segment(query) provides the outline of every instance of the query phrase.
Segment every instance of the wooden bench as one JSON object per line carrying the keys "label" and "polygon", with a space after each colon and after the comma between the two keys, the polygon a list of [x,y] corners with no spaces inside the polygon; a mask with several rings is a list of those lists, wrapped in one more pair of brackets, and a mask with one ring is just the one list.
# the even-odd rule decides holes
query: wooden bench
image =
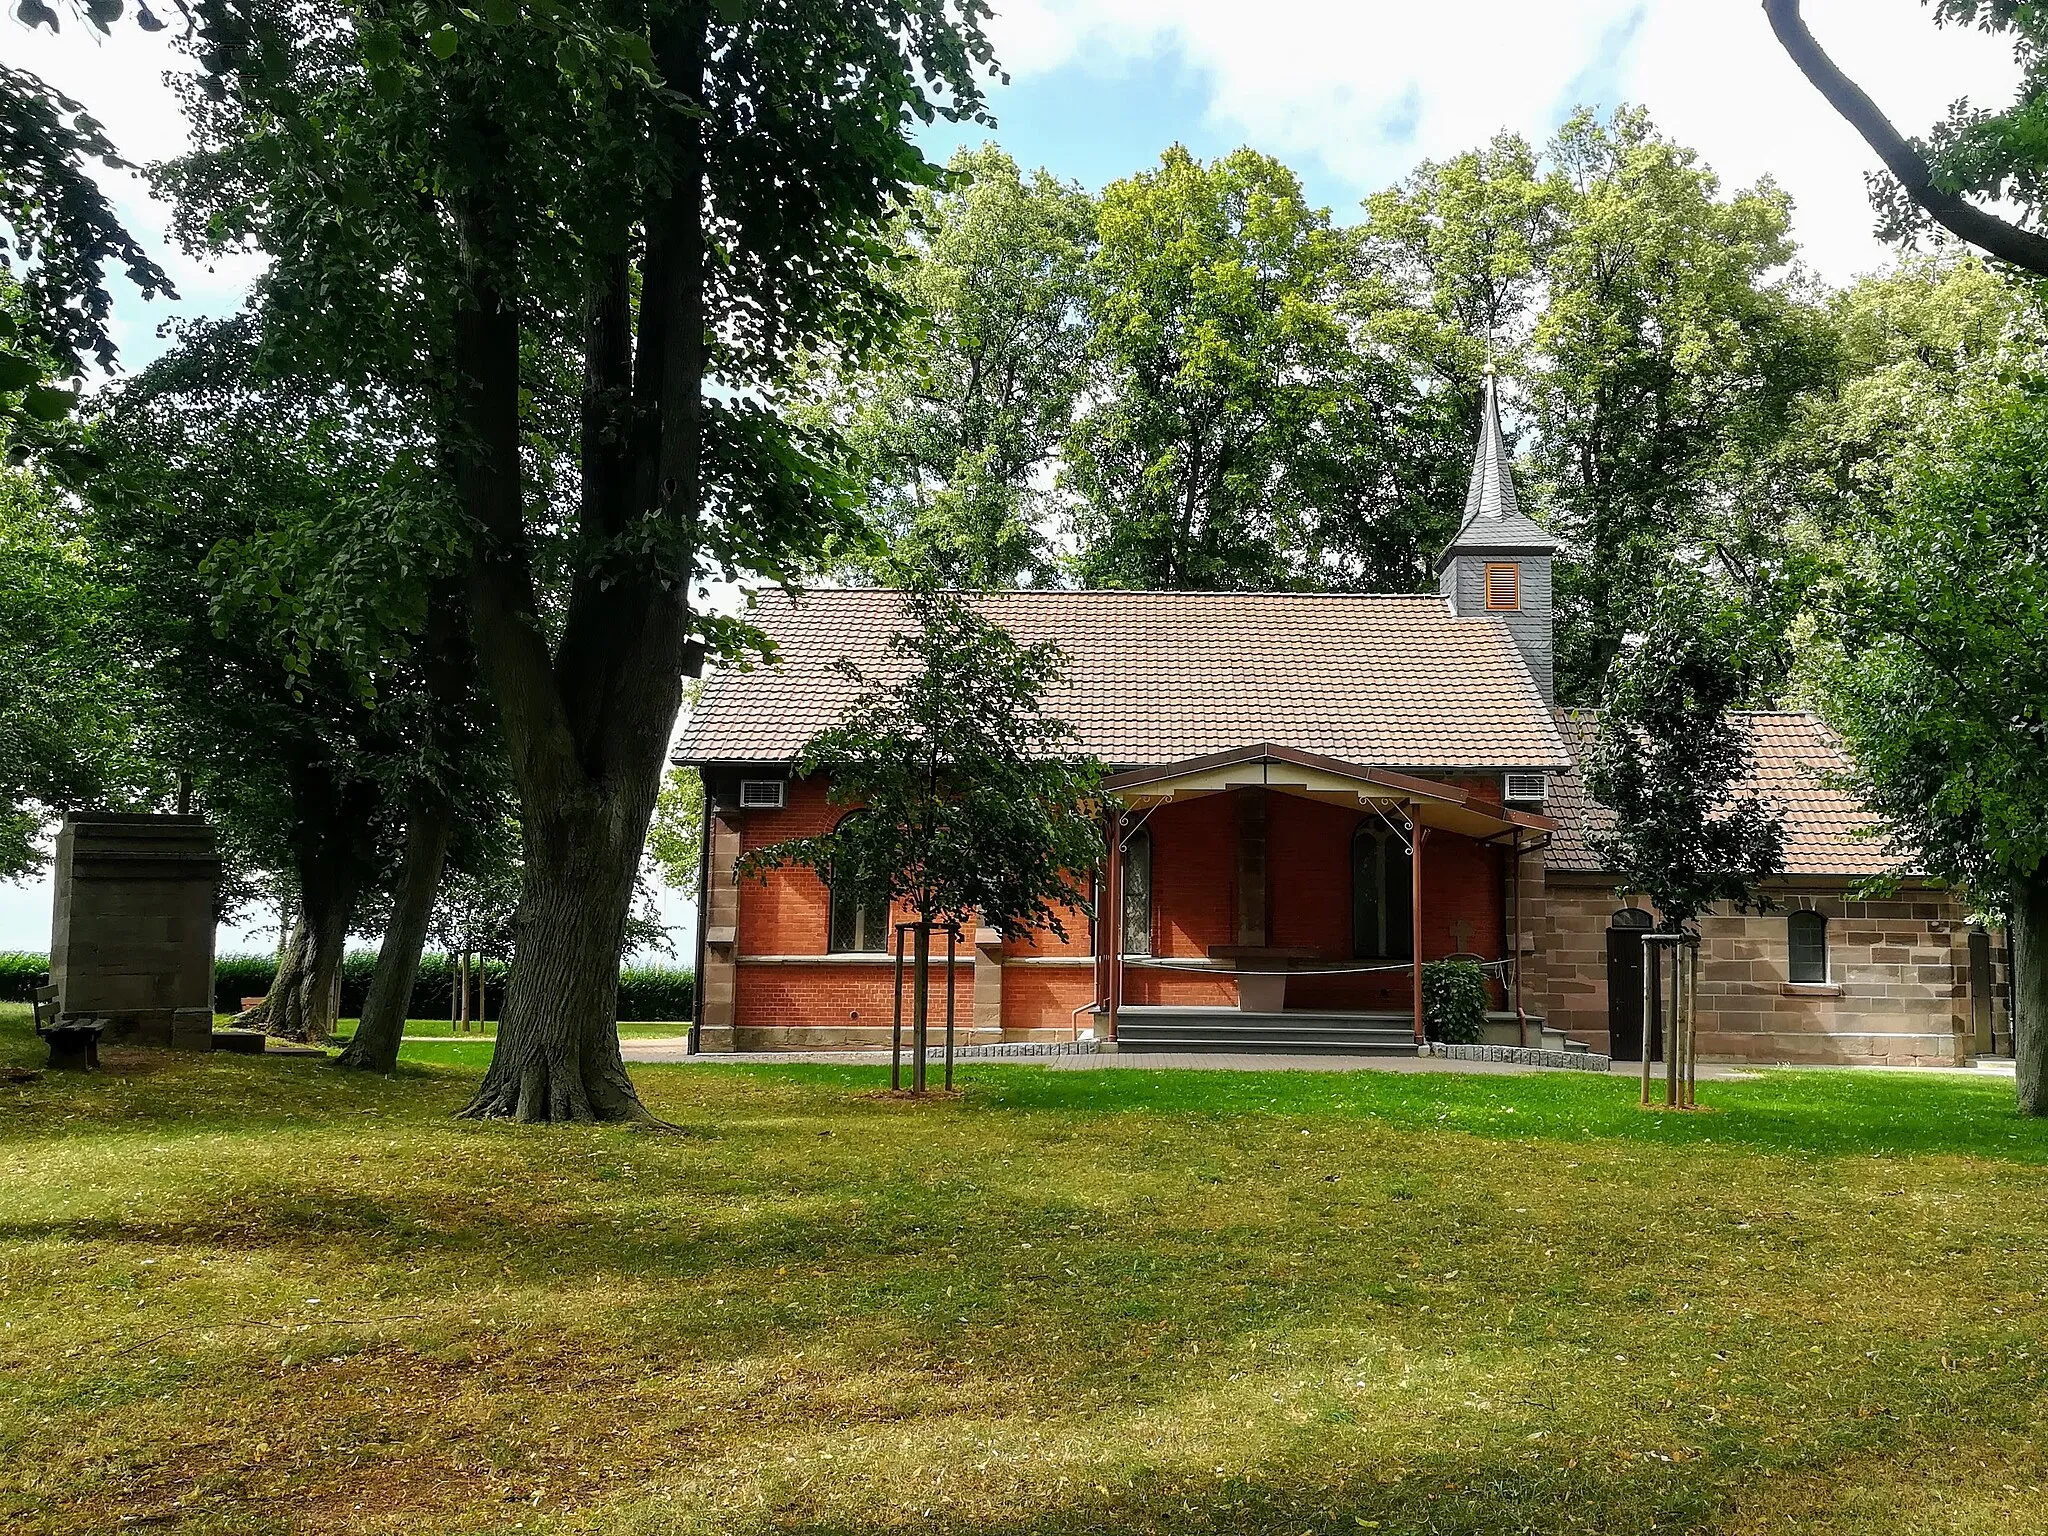
{"label": "wooden bench", "polygon": [[95,1070],[99,1068],[98,1044],[104,1025],[97,1021],[62,1023],[58,990],[54,985],[35,988],[33,1003],[35,1032],[47,1042],[50,1051],[49,1066],[52,1070]]}

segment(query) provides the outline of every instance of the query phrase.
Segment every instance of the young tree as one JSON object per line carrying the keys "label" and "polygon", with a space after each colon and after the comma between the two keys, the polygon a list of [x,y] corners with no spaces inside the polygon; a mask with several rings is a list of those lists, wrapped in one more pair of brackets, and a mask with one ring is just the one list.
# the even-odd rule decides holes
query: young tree
{"label": "young tree", "polygon": [[1839,565],[1816,607],[1818,642],[1809,653],[1809,685],[1849,748],[1864,800],[1930,872],[1965,885],[1987,909],[2005,911],[2011,929],[2019,1107],[2029,1115],[2048,1115],[2048,505],[2039,474],[2048,449],[2048,375],[2036,350],[1922,398],[1922,428],[1893,467],[1883,510],[1846,528],[1835,547]]}
{"label": "young tree", "polygon": [[740,863],[743,877],[791,864],[811,867],[861,904],[901,906],[915,915],[916,1083],[922,1087],[931,930],[940,924],[984,924],[1010,936],[1045,927],[1064,937],[1059,912],[1089,901],[1088,876],[1100,858],[1099,765],[1078,750],[1070,726],[1045,712],[1045,694],[1063,676],[1064,660],[1053,642],[1022,645],[958,594],[924,587],[903,595],[904,628],[889,643],[893,681],[844,665],[861,690],[838,724],[814,736],[798,757],[797,773],[825,776],[832,804],[853,809],[828,832],[748,851]]}
{"label": "young tree", "polygon": [[1753,771],[1753,753],[1730,712],[1747,690],[1741,619],[1694,578],[1674,575],[1661,586],[1644,631],[1624,647],[1607,676],[1597,738],[1585,773],[1588,794],[1614,814],[1612,829],[1591,831],[1589,840],[1625,891],[1641,892],[1658,908],[1662,932],[1684,932],[1718,900],[1761,911],[1766,904],[1757,888],[1783,870],[1783,830],[1778,810],[1745,787]]}
{"label": "young tree", "polygon": [[[980,72],[990,64],[980,0],[685,0],[541,7],[208,0],[201,41],[226,81],[219,103],[193,98],[201,150],[173,174],[188,234],[202,243],[260,241],[311,356],[338,370],[362,369],[436,410],[439,454],[460,509],[467,617],[504,736],[520,804],[524,881],[514,966],[493,1062],[466,1114],[532,1120],[646,1119],[619,1053],[614,1010],[621,947],[685,671],[702,644],[735,648],[743,632],[695,604],[707,578],[757,572],[778,579],[819,562],[852,523],[847,499],[811,444],[775,408],[801,357],[878,343],[903,310],[878,273],[885,229],[911,190],[937,177],[910,137],[913,120],[981,115]],[[574,476],[549,480],[523,454],[528,389],[567,352],[583,384]]]}
{"label": "young tree", "polygon": [[1081,274],[1094,239],[1095,205],[1085,192],[1040,170],[1026,178],[1009,156],[992,144],[955,152],[941,187],[919,189],[890,234],[888,279],[910,316],[897,343],[867,368],[843,368],[828,360],[808,387],[812,417],[839,430],[885,543],[866,565],[885,584],[925,579],[968,588],[1043,583],[1057,572],[1046,532],[1052,520],[1050,467],[1069,424],[1082,378]]}

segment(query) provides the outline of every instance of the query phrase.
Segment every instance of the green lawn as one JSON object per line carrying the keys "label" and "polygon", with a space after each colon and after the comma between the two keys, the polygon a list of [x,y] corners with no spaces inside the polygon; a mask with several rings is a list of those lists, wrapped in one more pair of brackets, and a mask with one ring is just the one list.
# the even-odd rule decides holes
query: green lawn
{"label": "green lawn", "polygon": [[[1786,1073],[1701,1089],[1717,1112],[1686,1119],[1636,1112],[1630,1082],[1597,1078],[1079,1072],[971,1064],[963,1100],[915,1105],[874,1097],[882,1069],[700,1065],[635,1068],[647,1098],[681,1134],[478,1126],[449,1119],[487,1052],[483,1044],[411,1045],[399,1079],[363,1081],[310,1058],[112,1056],[104,1075],[0,1086],[0,1530],[98,1532],[905,1532],[1947,1532],[2048,1530],[2048,1128],[2012,1116],[2009,1085],[1955,1077]],[[0,1018],[0,1059],[35,1059],[17,1009]]]}

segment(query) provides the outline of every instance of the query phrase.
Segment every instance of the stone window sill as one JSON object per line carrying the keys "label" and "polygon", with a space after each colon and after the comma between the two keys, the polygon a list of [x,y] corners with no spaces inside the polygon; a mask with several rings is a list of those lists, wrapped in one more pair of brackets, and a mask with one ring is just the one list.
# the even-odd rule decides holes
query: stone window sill
{"label": "stone window sill", "polygon": [[1793,997],[1809,997],[1838,998],[1843,995],[1842,987],[1836,984],[1814,983],[1788,983],[1781,984],[1781,995]]}

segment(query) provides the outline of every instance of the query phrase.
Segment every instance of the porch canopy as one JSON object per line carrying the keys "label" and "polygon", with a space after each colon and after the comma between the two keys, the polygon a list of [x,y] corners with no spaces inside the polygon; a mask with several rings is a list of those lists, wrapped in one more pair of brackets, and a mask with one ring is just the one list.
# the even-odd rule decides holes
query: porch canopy
{"label": "porch canopy", "polygon": [[[1126,820],[1170,803],[1250,788],[1352,807],[1367,806],[1407,833],[1411,843],[1412,985],[1413,1025],[1418,1044],[1424,1037],[1422,993],[1423,850],[1433,830],[1523,850],[1529,841],[1538,844],[1559,825],[1545,816],[1473,799],[1469,792],[1454,785],[1266,742],[1174,763],[1125,771],[1103,780],[1110,803],[1109,911],[1121,911]],[[1124,962],[1121,922],[1109,925],[1117,937],[1099,990],[1107,1003],[1109,1032],[1114,1039],[1116,1011],[1122,1001]]]}
{"label": "porch canopy", "polygon": [[1543,835],[1559,825],[1550,818],[1506,807],[1473,802],[1469,792],[1452,785],[1267,743],[1254,745],[1162,766],[1132,770],[1107,777],[1103,787],[1129,810],[1139,811],[1174,801],[1253,787],[1334,803],[1413,811],[1416,824],[1486,841],[1521,830]]}

